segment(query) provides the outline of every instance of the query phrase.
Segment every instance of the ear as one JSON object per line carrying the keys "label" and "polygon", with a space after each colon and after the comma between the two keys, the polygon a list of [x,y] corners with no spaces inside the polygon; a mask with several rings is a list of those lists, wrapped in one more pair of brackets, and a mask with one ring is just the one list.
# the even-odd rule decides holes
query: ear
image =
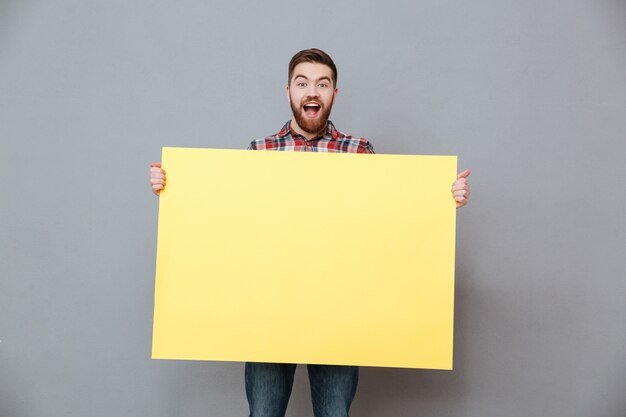
{"label": "ear", "polygon": [[289,103],[290,104],[291,104],[289,92],[289,85],[287,85],[285,89],[287,98]]}
{"label": "ear", "polygon": [[335,101],[339,91],[338,88],[335,88],[334,91],[333,96],[333,100],[332,103],[333,101],[333,105]]}

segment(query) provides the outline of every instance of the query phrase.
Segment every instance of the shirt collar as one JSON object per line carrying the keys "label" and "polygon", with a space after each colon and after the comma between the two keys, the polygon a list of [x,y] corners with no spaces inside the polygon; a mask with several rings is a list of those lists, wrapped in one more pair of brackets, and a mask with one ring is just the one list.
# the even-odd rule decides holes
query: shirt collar
{"label": "shirt collar", "polygon": [[[335,127],[332,121],[328,120],[327,125],[327,130],[325,135],[310,139],[312,140],[322,138],[332,138],[336,139],[338,136],[338,132]],[[291,121],[290,119],[283,127],[278,134],[280,136],[287,136],[288,134],[302,136],[293,131],[292,131],[290,123]]]}

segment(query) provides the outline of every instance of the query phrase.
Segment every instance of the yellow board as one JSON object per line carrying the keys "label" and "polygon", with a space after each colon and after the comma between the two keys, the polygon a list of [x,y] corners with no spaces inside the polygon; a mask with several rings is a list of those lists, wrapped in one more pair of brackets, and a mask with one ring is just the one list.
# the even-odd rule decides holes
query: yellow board
{"label": "yellow board", "polygon": [[367,154],[285,152],[174,148],[163,148],[162,164],[167,173],[167,185],[160,198],[153,340],[153,358],[327,364],[440,369],[452,369],[454,290],[455,206],[450,189],[456,177],[456,157]]}

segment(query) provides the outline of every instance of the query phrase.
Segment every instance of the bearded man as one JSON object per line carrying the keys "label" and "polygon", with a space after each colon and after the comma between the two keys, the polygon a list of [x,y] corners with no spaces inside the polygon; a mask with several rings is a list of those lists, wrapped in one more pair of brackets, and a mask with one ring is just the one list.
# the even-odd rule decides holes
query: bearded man
{"label": "bearded man", "polygon": [[[318,49],[308,49],[299,52],[293,56],[289,64],[286,92],[293,116],[277,134],[250,142],[248,149],[255,150],[368,153],[375,153],[372,146],[367,140],[340,133],[328,118],[337,95],[337,69],[329,55]],[[293,385],[296,364],[245,363],[245,389],[250,408],[250,417],[284,417]],[[307,365],[314,413],[315,417],[347,417],[356,390],[358,379],[358,366]],[[465,205],[469,197],[469,185],[467,181],[470,171],[466,170],[459,174],[452,186],[452,192],[457,208]],[[150,179],[153,192],[158,195],[165,185],[165,173],[159,163],[152,163]]]}

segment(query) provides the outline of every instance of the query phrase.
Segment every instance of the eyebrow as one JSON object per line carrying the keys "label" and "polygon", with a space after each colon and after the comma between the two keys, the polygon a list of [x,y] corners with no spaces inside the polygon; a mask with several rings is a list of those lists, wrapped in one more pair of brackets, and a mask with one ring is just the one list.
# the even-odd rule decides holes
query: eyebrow
{"label": "eyebrow", "polygon": [[[301,74],[299,74],[294,77],[294,81],[298,79],[299,78],[303,78],[308,81],[310,81],[310,79],[305,76]],[[324,80],[331,82],[331,80],[329,77],[325,76],[318,79],[317,82]]]}

